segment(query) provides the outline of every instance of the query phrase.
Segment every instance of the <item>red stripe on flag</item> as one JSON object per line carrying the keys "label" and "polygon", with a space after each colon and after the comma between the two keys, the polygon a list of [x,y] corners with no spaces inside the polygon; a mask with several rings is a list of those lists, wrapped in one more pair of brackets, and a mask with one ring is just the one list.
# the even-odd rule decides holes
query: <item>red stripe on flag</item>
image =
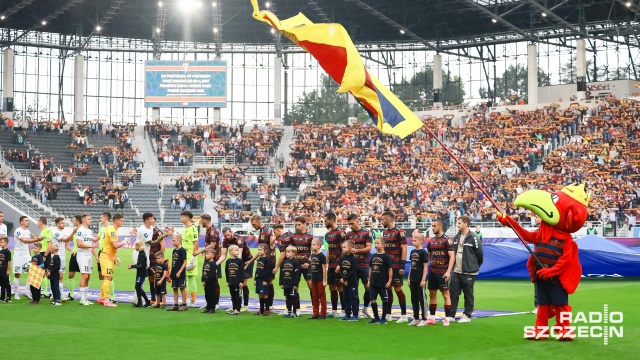
{"label": "red stripe on flag", "polygon": [[305,49],[315,58],[316,58],[322,68],[339,84],[341,84],[343,79],[347,64],[347,53],[344,47],[323,44],[307,41],[300,41],[299,45]]}

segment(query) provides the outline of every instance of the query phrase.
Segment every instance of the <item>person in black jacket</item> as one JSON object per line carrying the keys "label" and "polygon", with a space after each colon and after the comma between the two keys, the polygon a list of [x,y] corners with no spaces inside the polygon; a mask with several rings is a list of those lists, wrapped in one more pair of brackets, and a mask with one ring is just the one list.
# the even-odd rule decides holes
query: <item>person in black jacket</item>
{"label": "person in black jacket", "polygon": [[[34,254],[31,259],[31,263],[44,269],[45,265],[44,260],[42,254],[40,253],[42,247],[41,243],[34,243],[34,249],[33,247]],[[32,300],[29,304],[39,304],[41,297],[42,288],[37,288],[30,284],[30,288],[32,296]]]}
{"label": "person in black jacket", "polygon": [[359,304],[358,291],[358,273],[359,269],[358,260],[352,252],[354,248],[354,241],[348,240],[343,242],[342,247],[342,256],[340,262],[340,269],[341,277],[340,282],[343,286],[343,295],[345,307],[345,316],[340,321],[358,321]]}
{"label": "person in black jacket", "polygon": [[286,248],[286,257],[282,263],[280,269],[280,286],[284,291],[284,295],[286,299],[286,305],[288,313],[284,317],[289,318],[293,318],[297,317],[296,307],[294,305],[298,296],[298,289],[300,278],[301,268],[300,264],[296,258],[297,250],[295,246],[291,245]]}
{"label": "person in black jacket", "polygon": [[[58,255],[58,251],[59,249],[57,244],[51,244],[49,249],[51,253],[49,263],[46,271],[46,275],[50,280],[50,284],[58,284],[60,281],[60,273],[61,261]],[[51,289],[53,297],[53,301],[49,304],[53,306],[61,306],[61,297],[60,288],[57,286],[52,286]]]}
{"label": "person in black jacket", "polygon": [[228,315],[240,315],[241,303],[240,288],[243,287],[245,278],[244,275],[244,263],[242,259],[238,257],[240,250],[237,245],[229,245],[228,251],[230,258],[226,260],[225,271],[227,281],[226,283],[230,291],[232,302],[232,308],[228,313]]}
{"label": "person in black jacket", "polygon": [[456,314],[460,294],[464,291],[464,313],[457,322],[461,323],[471,322],[470,321],[474,307],[474,283],[483,261],[483,255],[482,244],[475,233],[469,229],[470,225],[470,218],[467,216],[461,216],[457,221],[458,234],[454,237],[455,251],[455,260],[450,282],[451,310],[450,314]]}
{"label": "person in black jacket", "polygon": [[211,249],[207,249],[205,255],[206,262],[204,263],[202,271],[202,276],[201,280],[204,287],[205,292],[206,306],[202,313],[215,313],[215,307],[218,301],[219,295],[219,285],[217,275],[217,265],[215,259],[215,250]]}
{"label": "person in black jacket", "polygon": [[[144,283],[148,273],[147,266],[147,257],[145,251],[145,243],[141,241],[136,241],[134,245],[135,249],[138,253],[136,264],[130,265],[129,264],[128,269],[136,268],[136,276],[135,287],[136,293],[138,300],[134,307],[142,307],[149,308],[151,304],[143,288]],[[145,302],[143,306],[142,302],[143,298]]]}
{"label": "person in black jacket", "polygon": [[260,310],[255,315],[270,316],[269,303],[269,283],[271,279],[273,264],[269,256],[270,250],[268,244],[263,243],[258,246],[258,255],[259,257],[257,261],[256,270],[254,278],[254,284],[256,287],[256,293],[258,294],[260,301]]}

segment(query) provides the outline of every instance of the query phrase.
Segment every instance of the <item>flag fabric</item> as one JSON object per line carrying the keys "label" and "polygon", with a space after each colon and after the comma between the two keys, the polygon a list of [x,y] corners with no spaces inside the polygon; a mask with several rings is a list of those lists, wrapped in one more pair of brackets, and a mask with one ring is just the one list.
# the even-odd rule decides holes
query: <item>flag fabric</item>
{"label": "flag fabric", "polygon": [[285,20],[279,20],[271,11],[259,10],[257,0],[251,0],[253,7],[253,17],[258,20],[267,23],[311,54],[319,63],[322,68],[340,85],[338,91],[342,93],[347,92],[351,93],[374,121],[381,132],[388,134],[393,134],[403,138],[423,127],[423,122],[399,99],[374,76],[366,69],[357,49],[343,26],[336,23],[314,23],[301,13]]}
{"label": "flag fabric", "polygon": [[27,283],[32,286],[36,288],[40,288],[42,280],[44,276],[45,272],[45,270],[37,265],[31,263],[29,269],[28,275],[28,279]]}

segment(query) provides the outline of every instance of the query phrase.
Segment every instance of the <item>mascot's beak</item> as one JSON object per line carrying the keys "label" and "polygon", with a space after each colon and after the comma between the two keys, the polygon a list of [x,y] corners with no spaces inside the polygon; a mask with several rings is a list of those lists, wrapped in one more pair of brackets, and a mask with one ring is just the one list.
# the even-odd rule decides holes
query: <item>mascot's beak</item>
{"label": "mascot's beak", "polygon": [[555,204],[558,200],[558,195],[540,190],[530,190],[523,193],[516,198],[514,202],[515,206],[527,209],[539,216],[544,222],[554,227],[560,220],[560,214]]}

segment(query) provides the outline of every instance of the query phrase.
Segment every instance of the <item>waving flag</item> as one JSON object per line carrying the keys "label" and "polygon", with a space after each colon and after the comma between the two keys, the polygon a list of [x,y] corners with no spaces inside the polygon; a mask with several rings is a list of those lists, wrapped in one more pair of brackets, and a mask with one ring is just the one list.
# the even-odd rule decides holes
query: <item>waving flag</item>
{"label": "waving flag", "polygon": [[42,268],[38,266],[31,263],[29,269],[27,283],[32,286],[39,289],[43,278],[45,274],[45,270]]}
{"label": "waving flag", "polygon": [[319,63],[322,68],[340,85],[338,93],[350,92],[365,109],[373,120],[377,122],[377,126],[383,133],[396,135],[403,138],[420,129],[423,125],[422,121],[388,89],[374,76],[366,69],[358,51],[343,26],[339,24],[314,23],[301,13],[290,18],[280,21],[271,11],[259,10],[257,0],[251,0],[253,8],[253,18],[267,23],[311,54]]}

